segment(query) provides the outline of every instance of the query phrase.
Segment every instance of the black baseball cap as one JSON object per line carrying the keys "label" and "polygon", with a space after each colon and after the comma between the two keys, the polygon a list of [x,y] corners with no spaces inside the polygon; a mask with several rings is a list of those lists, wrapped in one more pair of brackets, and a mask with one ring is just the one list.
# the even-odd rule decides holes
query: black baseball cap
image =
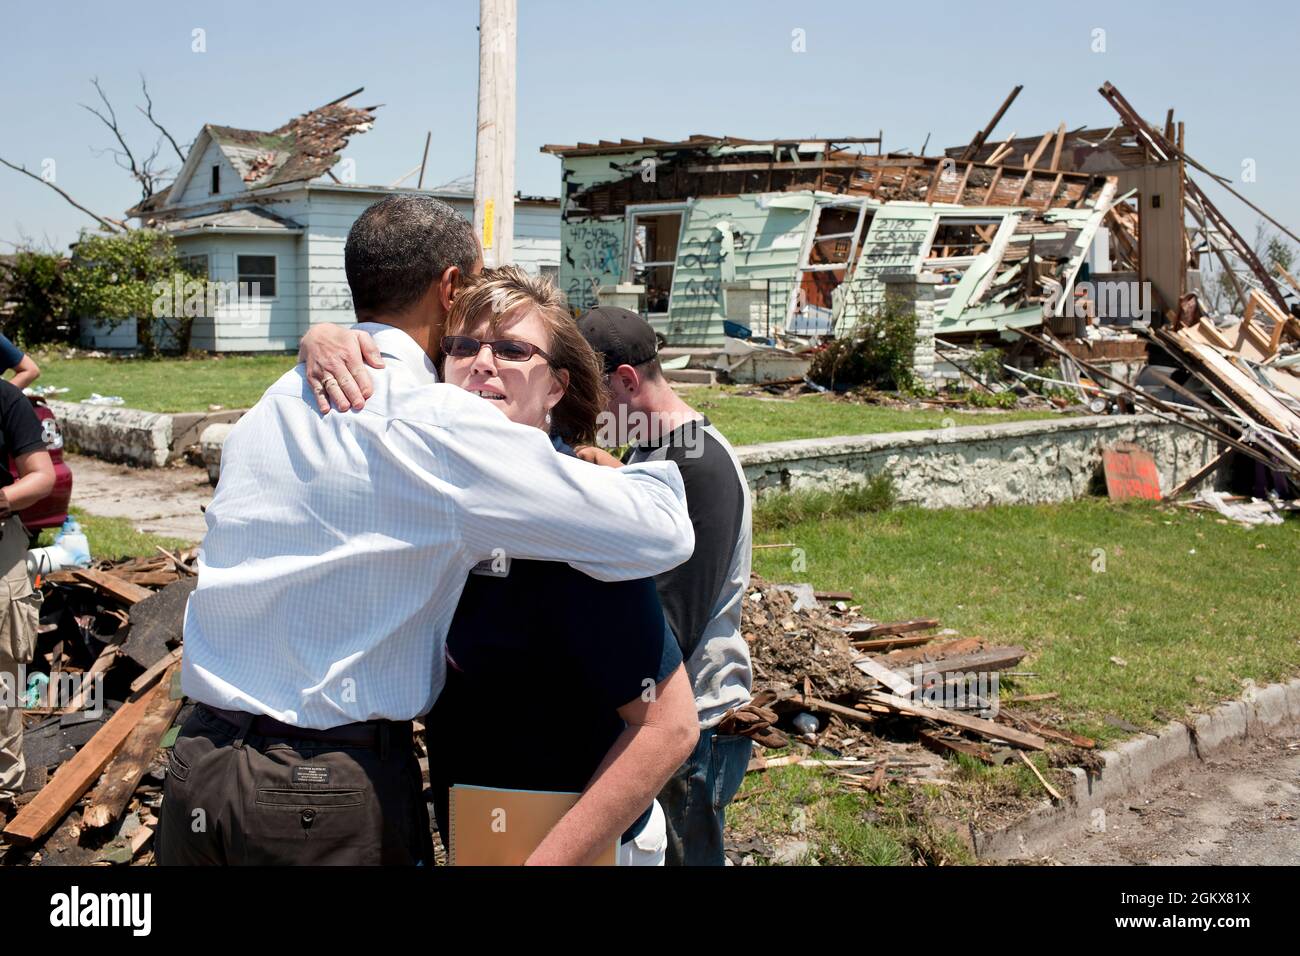
{"label": "black baseball cap", "polygon": [[602,356],[606,374],[611,373],[621,365],[637,366],[654,358],[658,351],[657,338],[649,323],[635,312],[614,306],[602,306],[588,310],[577,321],[578,328],[592,348]]}

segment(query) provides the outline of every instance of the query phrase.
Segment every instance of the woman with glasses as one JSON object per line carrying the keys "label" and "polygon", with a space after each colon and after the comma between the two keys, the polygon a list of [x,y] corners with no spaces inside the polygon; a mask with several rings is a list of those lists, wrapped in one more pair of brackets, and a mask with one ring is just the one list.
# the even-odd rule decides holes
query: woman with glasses
{"label": "woman with glasses", "polygon": [[[576,804],[552,829],[528,861],[534,864],[584,864],[618,842],[621,865],[663,865],[666,844],[664,817],[654,797],[691,752],[698,737],[695,704],[676,641],[666,625],[653,580],[603,583],[560,563],[510,560],[510,541],[502,539],[498,556],[481,564],[469,577],[447,637],[447,684],[425,722],[435,817],[445,846],[449,838],[449,787],[458,784],[501,789],[582,793]],[[603,366],[570,317],[563,297],[550,281],[508,266],[471,278],[455,297],[442,343],[442,380],[489,401],[512,421],[546,430],[560,454],[573,454],[573,445],[593,443],[604,400]],[[303,343],[303,358],[313,363],[314,339]]]}

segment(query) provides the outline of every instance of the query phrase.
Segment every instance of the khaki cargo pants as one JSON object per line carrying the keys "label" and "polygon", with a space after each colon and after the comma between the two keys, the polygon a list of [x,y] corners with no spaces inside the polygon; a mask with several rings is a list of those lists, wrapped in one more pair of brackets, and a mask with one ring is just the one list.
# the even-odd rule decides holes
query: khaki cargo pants
{"label": "khaki cargo pants", "polygon": [[21,788],[25,767],[22,749],[22,718],[21,701],[27,690],[20,674],[21,665],[30,664],[35,650],[41,595],[32,588],[26,566],[28,536],[18,516],[13,516],[0,524],[4,534],[0,541],[0,638],[0,729],[0,800],[16,797]]}

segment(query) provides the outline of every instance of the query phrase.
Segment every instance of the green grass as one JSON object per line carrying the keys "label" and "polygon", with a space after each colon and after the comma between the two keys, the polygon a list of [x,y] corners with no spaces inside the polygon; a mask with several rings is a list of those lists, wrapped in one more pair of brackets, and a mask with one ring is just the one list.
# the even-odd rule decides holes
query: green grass
{"label": "green grass", "polygon": [[[205,411],[212,404],[234,409],[252,406],[268,386],[297,362],[293,355],[199,356],[188,358],[63,358],[59,352],[36,353],[43,374],[37,384],[65,387],[70,391],[56,398],[76,402],[95,394],[121,396],[128,407],[157,412]],[[735,387],[720,386],[683,391],[685,399],[705,413],[735,445],[818,437],[937,428],[952,425],[982,424],[1054,417],[1051,411],[1019,411],[963,412],[890,408],[837,401],[826,395],[806,395],[793,400],[737,395]]]}
{"label": "green grass", "polygon": [[220,405],[226,408],[245,408],[251,406],[273,382],[297,362],[293,355],[220,356],[191,358],[63,358],[56,351],[34,355],[42,370],[37,386],[52,385],[69,388],[70,392],[53,397],[75,402],[89,397],[93,392],[122,397],[128,407],[157,412],[207,411],[209,405]]}
{"label": "green grass", "polygon": [[[898,510],[787,522],[779,519],[800,509],[766,504],[758,510],[756,543],[790,542],[803,551],[804,572],[794,571],[791,553],[776,549],[755,550],[754,569],[772,581],[808,581],[821,590],[850,590],[865,615],[886,621],[933,615],[963,635],[1025,645],[1030,654],[1018,669],[1038,676],[1014,679],[1014,694],[1060,692],[1047,707],[1063,715],[1072,729],[1105,742],[1127,735],[1105,721],[1112,716],[1148,728],[1242,694],[1250,681],[1259,686],[1300,673],[1300,582],[1294,569],[1300,550],[1300,520],[1248,530],[1208,514],[1142,504],[1118,505],[1100,498],[1058,505],[1001,507],[976,510]],[[836,510],[823,501],[816,513]]]}
{"label": "green grass", "polygon": [[792,399],[735,395],[735,387],[720,386],[682,390],[683,399],[708,416],[734,446],[775,441],[939,428],[951,424],[956,426],[997,423],[1057,417],[1058,413],[1035,410],[968,412],[945,410],[894,408],[845,402],[824,394],[806,395]]}
{"label": "green grass", "polygon": [[[74,506],[71,511],[78,521],[89,542],[92,557],[96,559],[117,560],[131,557],[156,555],[157,544],[172,550],[182,550],[191,546],[191,542],[137,532],[128,519],[100,517],[89,514]],[[59,529],[47,529],[41,532],[38,546],[49,546]]]}
{"label": "green grass", "polygon": [[[966,846],[951,832],[915,811],[910,787],[889,785],[879,795],[844,786],[832,775],[814,767],[788,766],[748,774],[735,800],[727,808],[727,828],[732,839],[756,836],[775,850],[794,840],[808,843],[808,850],[792,864],[897,866],[918,863],[967,864],[975,861]],[[754,862],[766,862],[760,855]]]}

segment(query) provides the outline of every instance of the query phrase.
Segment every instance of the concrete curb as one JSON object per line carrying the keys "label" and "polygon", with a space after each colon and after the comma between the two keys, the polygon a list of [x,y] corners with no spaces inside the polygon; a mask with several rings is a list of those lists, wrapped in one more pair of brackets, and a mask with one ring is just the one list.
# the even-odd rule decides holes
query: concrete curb
{"label": "concrete curb", "polygon": [[149,412],[120,406],[108,406],[47,400],[49,406],[56,416],[68,450],[112,462],[119,462],[141,467],[161,467],[183,455],[186,448],[199,442],[202,432],[212,424],[233,422],[243,415],[244,409],[174,414]]}
{"label": "concrete curb", "polygon": [[1108,801],[1137,793],[1159,773],[1188,761],[1205,759],[1219,749],[1251,737],[1262,736],[1279,726],[1300,723],[1300,678],[1284,684],[1274,684],[1223,705],[1187,724],[1172,721],[1159,735],[1148,734],[1121,743],[1116,749],[1101,752],[1105,768],[1090,777],[1083,769],[1070,768],[1074,786],[1063,805],[1044,804],[1022,820],[998,830],[973,834],[975,851],[980,860],[1004,861],[1043,856],[1054,844],[1087,828],[1092,823],[1092,811]]}

